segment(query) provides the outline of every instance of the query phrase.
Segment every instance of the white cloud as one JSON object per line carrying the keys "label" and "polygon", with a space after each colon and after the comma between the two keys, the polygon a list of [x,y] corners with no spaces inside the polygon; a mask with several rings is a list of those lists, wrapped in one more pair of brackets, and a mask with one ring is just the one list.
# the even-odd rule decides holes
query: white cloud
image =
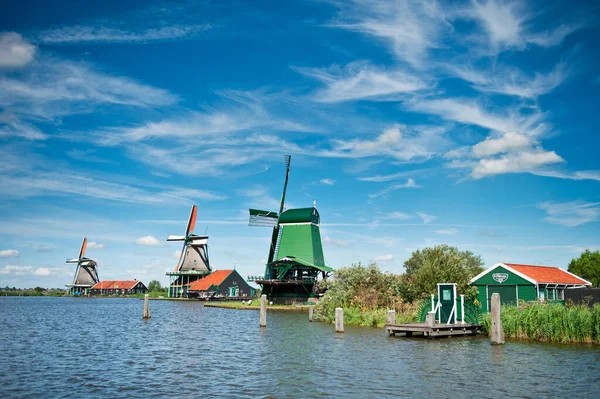
{"label": "white cloud", "polygon": [[164,244],[156,238],[152,236],[144,236],[135,240],[135,243],[142,246],[163,246]]}
{"label": "white cloud", "polygon": [[385,44],[389,45],[393,53],[400,61],[409,63],[415,66],[420,66],[430,50],[442,46],[443,34],[451,29],[446,17],[446,11],[435,1],[424,2],[416,0],[397,1],[377,0],[355,0],[346,2],[338,2],[341,9],[337,20],[329,26],[363,33],[382,40]]}
{"label": "white cloud", "polygon": [[418,216],[422,219],[424,224],[428,224],[438,217],[436,216],[435,216],[420,212],[416,212]]}
{"label": "white cloud", "polygon": [[2,118],[2,115],[0,115],[0,137],[16,137],[23,138],[29,140],[46,140],[48,137],[48,135],[44,133],[37,128],[31,125],[20,120],[16,117],[6,118]]}
{"label": "white cloud", "polygon": [[295,68],[295,70],[303,74],[319,80],[327,86],[314,94],[315,101],[329,103],[364,99],[377,100],[393,99],[398,94],[414,92],[426,88],[427,84],[419,78],[406,72],[398,70],[387,70],[373,66],[366,62],[358,61],[346,65],[343,69],[338,66],[333,66],[329,68]]}
{"label": "white cloud", "polygon": [[564,162],[564,159],[562,158],[553,151],[546,151],[540,148],[536,148],[538,149],[505,154],[498,158],[490,159],[481,159],[473,168],[471,175],[474,179],[502,174],[511,173],[531,172],[543,166]]}
{"label": "white cloud", "polygon": [[1,269],[0,270],[0,275],[27,275],[33,273],[34,273],[34,268],[31,266],[8,265]]}
{"label": "white cloud", "polygon": [[454,75],[472,84],[474,88],[482,92],[489,92],[518,97],[535,99],[552,91],[561,84],[562,84],[567,77],[567,69],[565,63],[561,63],[557,64],[548,74],[536,73],[532,76],[527,75],[515,68],[496,66],[490,70],[476,70],[471,67],[460,65],[444,65],[443,67],[448,70]]}
{"label": "white cloud", "polygon": [[18,250],[12,249],[9,249],[5,250],[1,250],[0,253],[0,258],[4,258],[15,257],[19,256],[20,252]]}
{"label": "white cloud", "polygon": [[417,174],[421,174],[428,171],[432,170],[428,168],[426,169],[418,169],[400,172],[392,174],[386,175],[378,175],[358,178],[359,181],[376,182],[385,182],[401,178],[405,178],[409,176],[413,176]]}
{"label": "white cloud", "polygon": [[447,229],[440,229],[435,231],[435,233],[443,235],[455,235],[459,232],[457,229],[453,228],[449,228]]}
{"label": "white cloud", "polygon": [[393,126],[386,129],[378,136],[374,139],[370,140],[355,139],[351,140],[332,140],[334,149],[330,151],[320,151],[316,155],[331,157],[340,157],[359,158],[385,155],[400,161],[424,160],[428,159],[433,155],[443,150],[449,144],[447,139],[443,135],[446,131],[444,127],[426,128],[418,127],[413,131],[401,130],[402,125],[394,124]]}
{"label": "white cloud", "polygon": [[376,198],[389,193],[400,189],[411,188],[419,188],[423,187],[417,184],[416,184],[414,180],[409,178],[404,184],[396,184],[388,186],[387,188],[383,190],[376,193],[370,194],[369,193],[369,198]]}
{"label": "white cloud", "polygon": [[210,25],[200,25],[174,25],[157,28],[134,31],[104,26],[84,26],[80,25],[63,27],[44,31],[38,36],[38,40],[47,44],[95,43],[142,43],[182,39],[194,37],[210,29]]}
{"label": "white cloud", "polygon": [[0,106],[16,114],[37,118],[52,119],[58,116],[69,115],[88,112],[96,106],[104,104],[123,105],[142,107],[173,105],[178,101],[178,97],[165,90],[139,83],[129,78],[110,75],[97,70],[85,63],[78,63],[45,57],[33,64],[18,78],[6,76],[0,78]]}
{"label": "white cloud", "polygon": [[523,50],[529,43],[543,47],[556,46],[562,42],[564,38],[582,26],[576,25],[568,25],[562,24],[552,31],[536,32],[529,29],[529,22],[536,16],[536,12],[526,9],[526,2],[515,0],[504,1],[490,0],[482,1],[472,0],[472,8],[467,16],[477,21],[482,28],[487,34],[487,40],[490,46],[489,50],[494,53],[509,49]]}
{"label": "white cloud", "polygon": [[37,269],[36,269],[34,273],[37,276],[56,276],[54,275],[62,276],[66,276],[71,274],[72,273],[68,270],[64,268],[54,268],[42,267]]}
{"label": "white cloud", "polygon": [[394,256],[390,254],[386,254],[388,255],[380,255],[375,257],[375,262],[388,262],[393,260],[394,258]]}
{"label": "white cloud", "polygon": [[474,125],[497,131],[520,131],[522,126],[511,116],[496,115],[488,112],[481,107],[475,100],[447,98],[445,99],[415,100],[406,104],[410,109],[439,116],[444,119],[466,124]]}
{"label": "white cloud", "polygon": [[107,247],[103,244],[100,244],[93,241],[91,241],[87,243],[87,247],[89,248],[98,249],[103,249]]}
{"label": "white cloud", "polygon": [[167,186],[154,187],[150,185],[145,187],[141,185],[137,186],[111,182],[87,176],[70,173],[52,172],[47,173],[32,170],[30,171],[23,171],[17,176],[0,174],[0,183],[9,188],[0,193],[0,198],[23,198],[57,194],[69,194],[123,202],[156,204],[173,203],[192,203],[198,199],[219,200],[226,198],[225,196],[200,190]]}
{"label": "white cloud", "polygon": [[390,213],[388,217],[391,219],[394,219],[405,220],[413,218],[413,216],[402,212],[398,212],[397,211]]}
{"label": "white cloud", "polygon": [[0,275],[12,275],[19,276],[32,275],[44,277],[57,275],[61,276],[65,276],[70,275],[71,272],[65,268],[57,268],[43,267],[36,269],[32,266],[8,265],[1,269],[0,270]]}
{"label": "white cloud", "polygon": [[36,47],[25,40],[20,34],[13,32],[6,32],[4,33],[0,33],[0,68],[18,68],[23,67],[30,63],[34,59],[36,52]]}
{"label": "white cloud", "polygon": [[589,202],[578,200],[580,201],[562,202],[549,201],[538,204],[538,208],[546,211],[547,215],[545,219],[547,222],[567,227],[574,227],[588,223],[591,223],[600,220],[600,202]]}
{"label": "white cloud", "polygon": [[320,183],[326,185],[333,185],[337,182],[335,180],[327,178],[320,180]]}
{"label": "white cloud", "polygon": [[527,135],[514,132],[505,132],[502,136],[493,138],[490,136],[483,141],[473,146],[473,152],[476,157],[484,157],[527,147],[531,147],[535,142],[532,138]]}

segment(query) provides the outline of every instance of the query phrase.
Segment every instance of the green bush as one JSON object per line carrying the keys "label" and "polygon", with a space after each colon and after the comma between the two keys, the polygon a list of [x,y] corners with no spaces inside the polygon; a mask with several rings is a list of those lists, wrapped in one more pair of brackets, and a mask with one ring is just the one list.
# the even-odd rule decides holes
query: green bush
{"label": "green bush", "polygon": [[416,305],[404,303],[403,299],[399,294],[399,287],[402,276],[391,273],[383,273],[374,263],[367,266],[358,263],[349,267],[341,268],[335,271],[334,278],[330,283],[327,292],[315,307],[315,319],[330,323],[335,320],[335,310],[338,306],[344,309],[344,324],[351,324],[376,327],[382,327],[386,323],[388,309],[395,309],[397,322],[413,322],[416,318]]}

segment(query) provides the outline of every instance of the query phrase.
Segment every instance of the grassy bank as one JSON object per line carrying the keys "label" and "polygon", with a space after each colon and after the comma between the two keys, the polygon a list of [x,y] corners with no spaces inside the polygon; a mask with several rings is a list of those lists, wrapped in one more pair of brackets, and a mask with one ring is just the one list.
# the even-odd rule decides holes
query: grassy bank
{"label": "grassy bank", "polygon": [[[370,309],[360,308],[353,306],[342,307],[344,310],[344,323],[350,325],[356,325],[372,327],[383,327],[386,323],[388,312],[387,308]],[[405,304],[400,306],[396,306],[396,324],[416,322],[418,308],[416,304]],[[331,323],[335,322],[335,308],[331,309],[323,307],[317,305],[315,313],[315,319],[322,322]]]}
{"label": "grassy bank", "polygon": [[[532,339],[538,341],[568,343],[589,343],[600,344],[600,305],[596,305],[592,308],[583,305],[571,306],[565,306],[561,304],[544,304],[534,303],[521,307],[503,307],[501,312],[502,326],[506,337],[522,339]],[[491,326],[491,315],[485,314],[483,321],[483,332],[489,334]]]}
{"label": "grassy bank", "polygon": [[[204,306],[209,307],[215,307],[233,309],[256,310],[260,310],[260,300],[255,298],[249,306],[247,302],[243,303],[239,301],[213,302],[205,302]],[[267,310],[274,310],[297,311],[307,311],[308,306],[277,305],[267,305]]]}

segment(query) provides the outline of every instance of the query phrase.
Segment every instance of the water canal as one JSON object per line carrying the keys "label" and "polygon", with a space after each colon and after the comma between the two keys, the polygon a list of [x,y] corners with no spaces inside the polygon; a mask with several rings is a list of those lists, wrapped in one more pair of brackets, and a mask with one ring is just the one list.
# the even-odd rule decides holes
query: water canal
{"label": "water canal", "polygon": [[456,338],[437,340],[391,338],[381,329],[346,326],[345,335],[335,335],[332,324],[308,323],[306,313],[269,312],[267,330],[258,327],[258,312],[203,307],[199,302],[151,301],[152,319],[142,320],[142,301],[131,299],[101,299],[0,297],[0,396],[4,398],[89,398],[174,397],[181,398],[226,397],[320,398],[445,397],[457,394],[464,397],[595,397],[600,387],[600,348],[580,345],[560,345],[510,341],[503,347],[491,347],[486,338]]}

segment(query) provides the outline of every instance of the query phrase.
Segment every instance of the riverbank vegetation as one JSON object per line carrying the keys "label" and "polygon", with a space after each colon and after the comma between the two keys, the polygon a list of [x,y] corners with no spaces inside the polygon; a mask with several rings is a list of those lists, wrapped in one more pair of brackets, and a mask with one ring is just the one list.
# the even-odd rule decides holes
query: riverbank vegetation
{"label": "riverbank vegetation", "polygon": [[328,282],[327,291],[315,308],[315,317],[320,321],[333,322],[335,318],[335,308],[340,307],[344,309],[344,323],[376,327],[382,327],[386,323],[388,310],[394,309],[396,313],[396,323],[408,323],[417,321],[419,301],[437,292],[437,282],[457,282],[459,292],[466,294],[471,291],[469,280],[483,270],[483,260],[469,251],[461,251],[457,248],[444,245],[439,245],[414,252],[404,265],[407,272],[403,275],[381,271],[375,263],[366,266],[359,263],[335,270],[332,280]]}
{"label": "riverbank vegetation", "polygon": [[[501,310],[501,318],[503,330],[506,337],[521,339],[530,339],[538,341],[566,343],[591,343],[600,344],[600,304],[590,307],[584,304],[567,306],[559,303],[540,303],[536,302],[517,307],[513,306],[503,306]],[[489,334],[491,330],[491,314],[485,314],[483,318],[483,332]]]}

